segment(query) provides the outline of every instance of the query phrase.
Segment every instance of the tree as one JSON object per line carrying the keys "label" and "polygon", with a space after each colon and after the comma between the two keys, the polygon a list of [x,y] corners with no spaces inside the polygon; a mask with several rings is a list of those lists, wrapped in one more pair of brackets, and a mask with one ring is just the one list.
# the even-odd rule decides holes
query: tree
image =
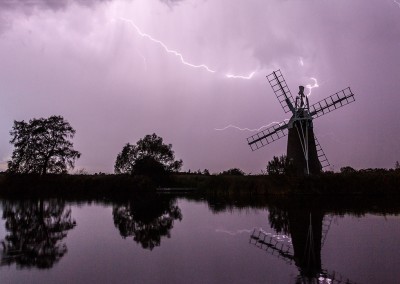
{"label": "tree", "polygon": [[67,172],[67,168],[74,168],[75,159],[79,158],[81,154],[77,151],[73,149],[73,143],[68,140],[74,137],[75,131],[70,125],[62,116],[52,116],[48,118],[31,119],[29,122],[21,121],[14,121],[13,129],[9,132],[12,137],[10,142],[15,148],[12,154],[11,161],[8,161],[8,171],[14,173],[37,173],[43,175],[49,173],[63,173]]}
{"label": "tree", "polygon": [[116,160],[114,169],[117,174],[123,173],[138,174],[161,174],[179,171],[183,164],[182,160],[175,160],[175,156],[171,144],[164,144],[162,138],[153,133],[152,135],[147,135],[136,143],[136,145],[126,144],[118,155]]}
{"label": "tree", "polygon": [[356,172],[357,171],[353,168],[349,166],[344,166],[346,167],[341,167],[340,170],[341,173],[346,174],[351,174]]}
{"label": "tree", "polygon": [[222,172],[221,175],[229,175],[242,176],[246,174],[241,170],[242,169],[237,168],[232,168],[228,170]]}
{"label": "tree", "polygon": [[272,160],[268,162],[267,167],[267,173],[270,175],[279,175],[290,174],[294,172],[294,169],[292,161],[285,155],[282,155],[279,157],[274,156]]}
{"label": "tree", "polygon": [[396,161],[395,166],[395,170],[400,170],[400,165],[399,161]]}

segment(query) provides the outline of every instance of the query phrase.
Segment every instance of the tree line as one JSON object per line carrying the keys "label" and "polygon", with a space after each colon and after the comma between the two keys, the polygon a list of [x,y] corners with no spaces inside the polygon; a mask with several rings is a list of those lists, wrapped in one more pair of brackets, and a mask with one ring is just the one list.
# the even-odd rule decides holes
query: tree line
{"label": "tree line", "polygon": [[[51,116],[47,118],[32,119],[27,122],[23,121],[15,121],[11,131],[10,132],[11,138],[10,142],[14,147],[10,161],[6,162],[8,166],[7,173],[38,174],[42,175],[53,174],[66,173],[74,168],[75,162],[81,156],[80,152],[74,149],[72,141],[76,131],[72,127],[62,116]],[[176,160],[174,152],[171,144],[165,144],[162,138],[153,133],[142,138],[134,145],[127,143],[122,150],[117,156],[114,168],[115,173],[120,174],[126,173],[131,174],[144,174],[161,175],[167,173],[176,172],[180,170],[183,164],[182,160]]]}
{"label": "tree line", "polygon": [[[10,134],[13,138],[9,141],[14,147],[11,159],[8,163],[7,173],[38,174],[42,175],[51,174],[66,173],[74,168],[75,161],[80,158],[81,153],[74,149],[72,141],[76,132],[69,123],[61,116],[51,116],[47,118],[32,119],[27,122],[23,121],[15,121]],[[128,143],[124,145],[120,153],[117,155],[113,171],[117,174],[131,174],[159,176],[168,173],[180,172],[184,161],[176,159],[171,144],[165,144],[162,138],[153,133],[142,138],[135,144]],[[289,172],[291,167],[287,159],[283,156],[275,158],[267,164],[267,174],[285,174]],[[232,168],[222,172],[219,175],[227,175],[242,176],[246,174],[240,169],[236,168]],[[194,174],[211,175],[206,168],[203,172],[199,171],[192,173]]]}
{"label": "tree line", "polygon": [[[73,148],[72,140],[76,132],[69,123],[61,116],[51,116],[47,118],[32,119],[28,122],[16,120],[10,132],[11,138],[10,142],[14,147],[11,158],[7,163],[8,167],[7,173],[40,174],[40,175],[66,173],[74,168],[75,162],[82,154]],[[184,161],[176,159],[171,144],[165,144],[162,138],[153,133],[142,138],[135,144],[126,143],[117,156],[113,171],[117,174],[129,174],[158,176],[166,174],[180,172]],[[272,160],[267,163],[266,170],[261,174],[276,175],[294,175],[294,166],[285,154],[278,157],[274,156]],[[344,174],[386,171],[385,169],[369,169],[357,171],[350,166],[340,168],[340,172]],[[220,175],[231,175],[242,176],[246,174],[238,168],[233,168],[220,173]],[[210,175],[206,168],[203,172],[199,171],[193,174]],[[400,170],[400,163],[396,160],[395,171]]]}

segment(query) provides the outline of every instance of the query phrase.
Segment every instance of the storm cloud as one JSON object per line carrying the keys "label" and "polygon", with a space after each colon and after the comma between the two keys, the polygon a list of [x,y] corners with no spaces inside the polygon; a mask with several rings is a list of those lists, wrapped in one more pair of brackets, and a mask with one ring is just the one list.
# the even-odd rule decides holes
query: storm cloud
{"label": "storm cloud", "polygon": [[[9,134],[13,121],[62,114],[76,130],[75,146],[83,155],[76,165],[91,172],[111,172],[117,154],[127,142],[134,143],[145,135],[155,132],[173,145],[177,158],[183,159],[185,170],[207,169],[216,172],[235,167],[254,173],[260,172],[273,156],[286,152],[286,138],[252,153],[244,139],[255,133],[231,128],[217,131],[229,125],[253,129],[287,118],[264,77],[274,69],[281,69],[292,92],[296,93],[299,85],[315,84],[311,78],[317,78],[319,87],[312,89],[311,102],[315,102],[349,86],[356,95],[356,102],[314,121],[316,135],[335,170],[347,165],[357,168],[380,167],[393,167],[396,160],[400,160],[400,115],[398,111],[400,82],[398,78],[400,62],[400,7],[394,1],[334,1],[190,0],[178,1],[144,0],[129,1],[122,0],[20,1],[0,1],[0,158],[3,168],[12,151]],[[236,75],[237,80],[226,75]]]}

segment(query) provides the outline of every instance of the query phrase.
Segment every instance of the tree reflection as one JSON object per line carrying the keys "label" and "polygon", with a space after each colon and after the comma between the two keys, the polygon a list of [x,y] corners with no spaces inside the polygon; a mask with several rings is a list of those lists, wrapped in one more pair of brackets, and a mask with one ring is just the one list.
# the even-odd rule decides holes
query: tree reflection
{"label": "tree reflection", "polygon": [[29,268],[34,267],[42,269],[50,268],[64,256],[67,251],[67,247],[62,241],[67,235],[67,231],[71,229],[76,225],[75,221],[71,219],[71,208],[65,208],[65,202],[57,200],[39,200],[35,201],[21,201],[15,202],[7,201],[3,201],[3,217],[7,234],[2,242],[1,265],[10,265],[16,262],[17,268]]}
{"label": "tree reflection", "polygon": [[270,224],[270,227],[274,229],[278,234],[282,233],[283,234],[289,234],[289,224],[288,211],[281,210],[277,208],[273,207],[269,209],[269,213],[268,220]]}
{"label": "tree reflection", "polygon": [[180,208],[176,204],[176,199],[173,199],[168,196],[156,195],[144,197],[133,199],[121,205],[117,205],[113,207],[113,214],[114,224],[118,229],[122,237],[125,238],[133,236],[133,240],[141,245],[145,249],[151,250],[155,247],[160,245],[162,237],[170,237],[170,232],[173,227],[175,220],[182,220],[182,216]]}

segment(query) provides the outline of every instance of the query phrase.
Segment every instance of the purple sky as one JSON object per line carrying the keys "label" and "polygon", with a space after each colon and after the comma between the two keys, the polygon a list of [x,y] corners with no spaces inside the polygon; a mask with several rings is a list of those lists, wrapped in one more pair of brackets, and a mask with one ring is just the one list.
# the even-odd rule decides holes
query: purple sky
{"label": "purple sky", "polygon": [[[393,167],[400,156],[400,1],[384,0],[291,1],[271,0],[180,0],[1,0],[0,8],[0,169],[4,169],[13,149],[9,143],[13,121],[57,115],[63,115],[77,131],[74,141],[75,149],[83,154],[76,164],[77,169],[83,168],[90,172],[112,172],[116,156],[127,142],[134,143],[145,135],[155,132],[173,145],[176,157],[184,160],[184,170],[208,169],[214,173],[237,166],[246,172],[259,173],[272,157],[286,152],[286,137],[252,153],[245,139],[255,133],[231,128],[221,131],[216,130],[231,125],[243,128],[257,129],[274,121],[280,121],[289,117],[282,110],[265,77],[274,70],[281,69],[292,92],[297,93],[298,85],[314,85],[316,78],[319,87],[313,89],[309,100],[313,103],[349,86],[356,95],[356,102],[314,120],[315,132],[334,170],[347,165],[357,168]],[[251,79],[227,78],[228,74],[248,76],[253,72]]]}

